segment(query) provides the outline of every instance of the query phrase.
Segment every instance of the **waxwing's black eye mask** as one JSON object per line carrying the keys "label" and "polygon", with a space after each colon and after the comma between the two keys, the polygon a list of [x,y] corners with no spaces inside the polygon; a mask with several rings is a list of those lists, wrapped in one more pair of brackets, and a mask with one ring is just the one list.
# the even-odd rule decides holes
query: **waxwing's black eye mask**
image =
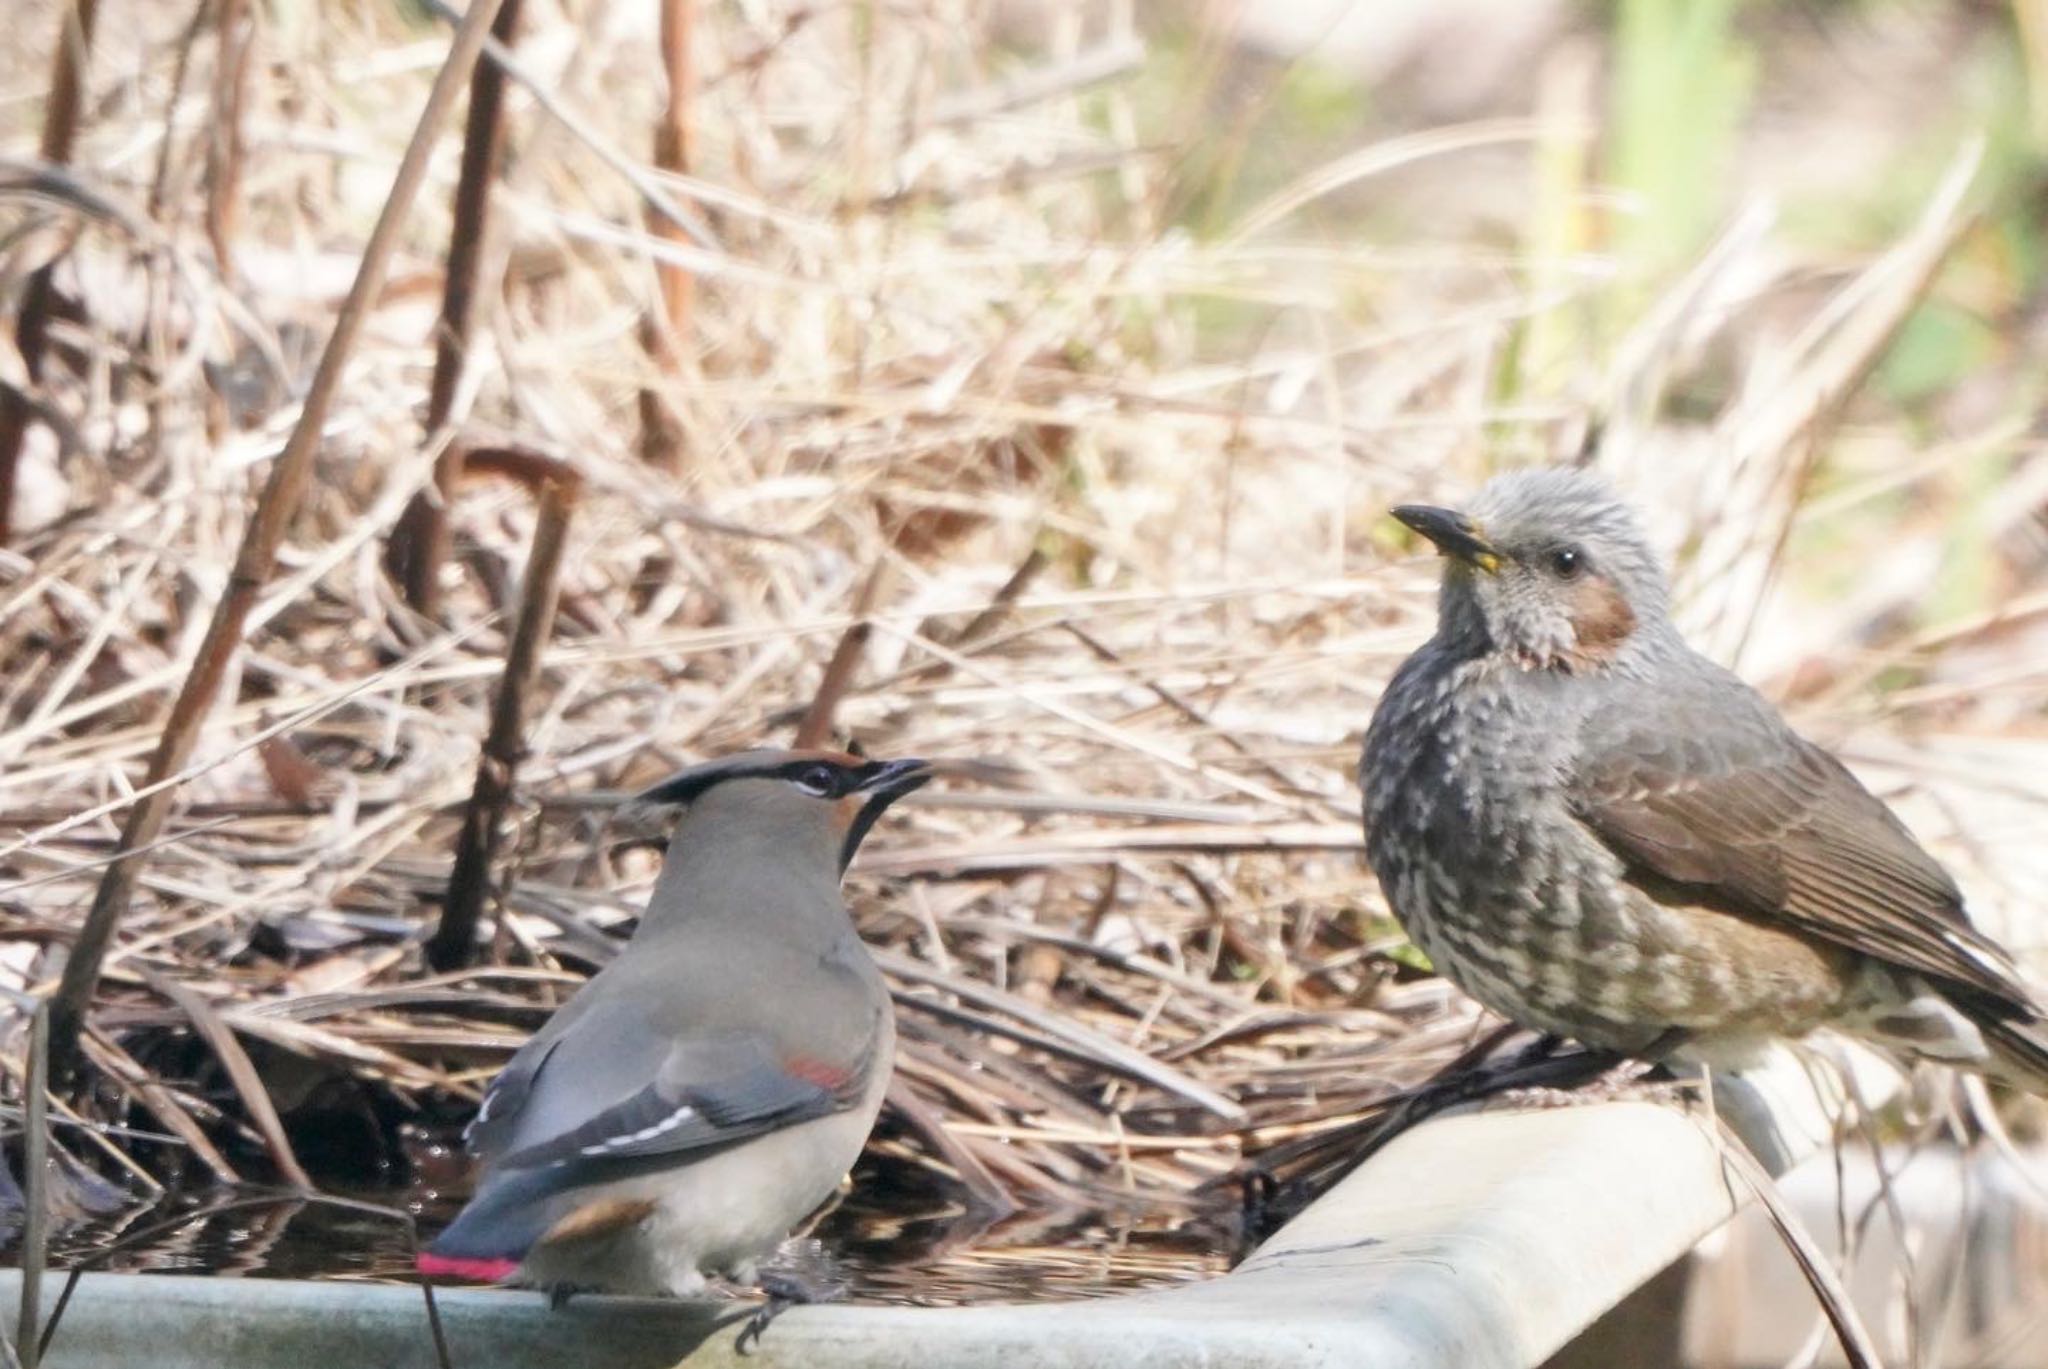
{"label": "waxwing's black eye mask", "polygon": [[686,807],[718,784],[738,779],[771,779],[785,781],[806,796],[846,805],[845,832],[840,851],[840,868],[844,870],[868,832],[891,803],[926,783],[932,776],[930,764],[920,759],[866,760],[847,755],[844,760],[822,759],[816,754],[791,758],[787,755],[754,753],[701,764],[648,788],[638,797],[641,803]]}
{"label": "waxwing's black eye mask", "polygon": [[847,792],[847,775],[843,769],[829,764],[813,762],[800,766],[789,776],[796,785],[807,794],[821,798],[836,798]]}

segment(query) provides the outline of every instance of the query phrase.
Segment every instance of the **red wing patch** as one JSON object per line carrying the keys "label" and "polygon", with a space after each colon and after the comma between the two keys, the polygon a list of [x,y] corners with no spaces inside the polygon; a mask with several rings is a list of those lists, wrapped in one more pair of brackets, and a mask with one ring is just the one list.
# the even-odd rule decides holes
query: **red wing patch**
{"label": "red wing patch", "polygon": [[453,1277],[482,1282],[499,1282],[512,1276],[518,1270],[520,1262],[513,1259],[491,1258],[452,1257],[423,1252],[416,1257],[415,1266],[418,1272],[426,1276]]}
{"label": "red wing patch", "polygon": [[781,1067],[786,1073],[834,1093],[842,1089],[851,1077],[850,1072],[814,1057],[797,1055],[784,1058],[781,1062]]}

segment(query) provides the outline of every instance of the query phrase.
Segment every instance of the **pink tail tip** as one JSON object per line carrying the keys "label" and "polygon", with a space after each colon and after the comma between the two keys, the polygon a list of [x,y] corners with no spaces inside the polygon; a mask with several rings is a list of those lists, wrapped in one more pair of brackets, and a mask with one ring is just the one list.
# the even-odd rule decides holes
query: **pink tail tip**
{"label": "pink tail tip", "polygon": [[491,1258],[449,1257],[423,1252],[416,1257],[416,1270],[423,1275],[456,1277],[481,1282],[496,1282],[508,1278],[518,1270],[519,1262],[511,1259]]}

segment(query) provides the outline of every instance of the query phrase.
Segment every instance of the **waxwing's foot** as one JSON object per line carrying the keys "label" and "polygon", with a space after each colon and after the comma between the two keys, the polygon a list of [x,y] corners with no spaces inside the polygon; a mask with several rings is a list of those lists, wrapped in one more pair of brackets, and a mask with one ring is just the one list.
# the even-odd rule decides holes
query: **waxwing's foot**
{"label": "waxwing's foot", "polygon": [[734,1343],[735,1352],[741,1356],[750,1356],[758,1346],[769,1325],[785,1311],[797,1304],[796,1300],[784,1298],[771,1293],[766,1302],[750,1317],[737,1336]]}
{"label": "waxwing's foot", "polygon": [[756,1275],[755,1283],[768,1299],[742,1329],[735,1341],[735,1351],[743,1356],[753,1353],[770,1323],[791,1307],[832,1301],[846,1294],[849,1282],[819,1242],[806,1240],[787,1242]]}
{"label": "waxwing's foot", "polygon": [[579,1291],[574,1285],[557,1283],[547,1287],[546,1291],[550,1311],[559,1311],[568,1305],[573,1296]]}

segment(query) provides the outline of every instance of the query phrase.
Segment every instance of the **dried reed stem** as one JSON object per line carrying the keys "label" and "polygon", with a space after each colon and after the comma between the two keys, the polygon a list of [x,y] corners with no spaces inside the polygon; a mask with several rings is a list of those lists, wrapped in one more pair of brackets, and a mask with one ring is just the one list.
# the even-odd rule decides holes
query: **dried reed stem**
{"label": "dried reed stem", "polygon": [[[694,107],[698,96],[693,48],[696,0],[661,0],[660,48],[668,95],[654,134],[654,161],[658,169],[679,176],[690,173],[695,159]],[[660,377],[677,374],[689,347],[695,275],[683,265],[657,257],[655,264],[659,313],[646,321],[643,335]],[[682,460],[683,433],[658,388],[649,386],[638,396],[641,419],[641,454],[651,465],[674,470]],[[650,205],[647,215],[650,234],[662,241],[688,247],[692,236],[680,225]]]}
{"label": "dried reed stem", "polygon": [[[65,14],[46,102],[40,157],[45,164],[67,165],[72,159],[99,0],[77,0]],[[11,531],[21,448],[35,413],[30,395],[0,384],[0,546],[6,546]],[[16,325],[16,341],[27,383],[32,386],[41,379],[54,299],[53,265],[44,265],[33,273],[26,284]]]}
{"label": "dried reed stem", "polygon": [[47,1001],[37,1000],[31,1016],[24,1103],[23,1188],[25,1208],[20,1251],[21,1291],[17,1330],[19,1360],[24,1369],[36,1369],[40,1358],[38,1327],[40,1323],[41,1285],[47,1262],[49,1219],[49,1170],[48,1072],[50,1048],[50,1017]]}
{"label": "dried reed stem", "polygon": [[[662,0],[660,44],[668,95],[655,135],[654,157],[657,168],[679,176],[691,173],[695,162],[694,109],[698,95],[693,46],[696,0]],[[692,272],[671,262],[657,261],[656,269],[663,319],[669,331],[663,353],[673,359],[686,342],[694,284]],[[649,228],[656,237],[682,245],[690,244],[689,234],[661,214],[649,212]]]}
{"label": "dried reed stem", "polygon": [[464,816],[440,922],[426,946],[427,960],[439,972],[465,967],[474,957],[476,936],[499,843],[502,815],[514,792],[517,767],[525,752],[524,731],[527,701],[539,677],[541,654],[550,637],[559,597],[560,569],[570,520],[581,492],[581,478],[564,465],[541,484],[539,512],[523,585],[519,613],[492,708],[490,728],[479,759],[473,790]]}
{"label": "dried reed stem", "polygon": [[182,1010],[223,1066],[249,1120],[263,1138],[282,1179],[293,1188],[309,1192],[318,1188],[298,1160],[260,1073],[234,1033],[203,994],[162,976],[147,975],[148,981]]}
{"label": "dried reed stem", "polygon": [[891,563],[886,557],[878,561],[859,589],[852,610],[853,620],[840,638],[828,662],[813,700],[798,726],[793,744],[798,748],[815,748],[823,745],[832,737],[836,710],[858,670],[873,629],[871,615],[888,582]]}
{"label": "dried reed stem", "polygon": [[[143,787],[159,784],[186,764],[240,641],[243,626],[275,564],[279,547],[309,481],[327,415],[340,385],[345,363],[382,284],[396,243],[458,90],[472,69],[501,0],[474,0],[456,33],[448,56],[434,83],[313,378],[297,422],[251,516],[226,586],[150,760]],[[167,784],[136,803],[124,824],[117,858],[107,867],[68,960],[51,1007],[52,1067],[59,1079],[69,1077],[77,1065],[80,1030],[116,926],[126,911],[143,866],[142,849],[153,845],[161,834],[176,787]]]}
{"label": "dried reed stem", "polygon": [[213,112],[208,131],[206,229],[222,277],[234,278],[233,242],[239,215],[241,184],[246,143],[245,121],[249,67],[256,40],[259,12],[249,9],[246,0],[221,0],[216,26],[216,64],[213,93]]}
{"label": "dried reed stem", "polygon": [[[496,180],[505,137],[504,99],[505,75],[497,63],[479,63],[472,78],[459,175],[453,201],[451,233],[425,427],[430,434],[438,431],[448,420],[474,330],[475,310],[490,216],[491,189]],[[492,28],[493,39],[509,48],[515,44],[523,0],[504,0]]]}
{"label": "dried reed stem", "polygon": [[[448,423],[472,342],[490,217],[491,190],[496,181],[505,137],[504,100],[505,72],[497,62],[479,64],[472,79],[460,169],[454,197],[441,312],[436,332],[436,351],[424,427],[430,439]],[[437,459],[433,484],[415,495],[393,529],[388,556],[408,605],[426,618],[438,618],[441,606],[440,572],[450,549],[449,510],[463,475],[463,447],[452,443]],[[509,50],[514,45],[523,0],[504,0],[492,28],[492,39]]]}

